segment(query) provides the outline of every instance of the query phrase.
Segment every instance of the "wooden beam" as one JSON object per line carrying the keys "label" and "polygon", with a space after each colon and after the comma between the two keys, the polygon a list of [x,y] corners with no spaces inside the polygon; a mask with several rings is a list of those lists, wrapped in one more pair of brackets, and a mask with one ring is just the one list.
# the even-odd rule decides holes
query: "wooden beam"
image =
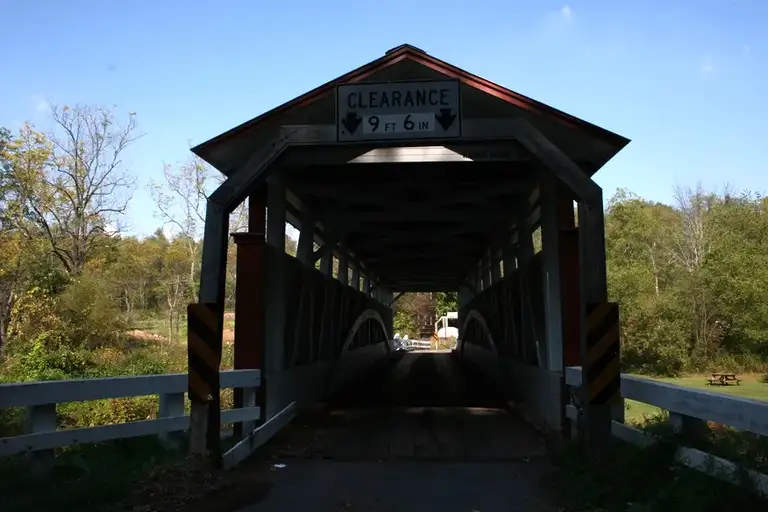
{"label": "wooden beam", "polygon": [[315,261],[313,256],[315,227],[315,223],[310,211],[303,212],[302,225],[300,231],[297,249],[297,259],[307,266],[313,266]]}
{"label": "wooden beam", "polygon": [[[367,144],[341,144],[336,141],[336,125],[315,125],[283,126],[272,142],[258,149],[241,168],[231,173],[229,177],[211,196],[211,200],[231,211],[241,202],[253,184],[263,176],[264,172],[284,154],[289,147],[297,149],[296,165],[320,161],[334,163],[346,163],[348,156],[357,152],[361,154],[375,148],[405,146],[413,147],[449,144],[453,147],[467,147],[473,144],[492,142],[500,147],[516,148],[516,140],[558,175],[580,199],[592,202],[596,185],[574,163],[527,121],[517,118],[513,119],[464,119],[462,142],[458,143],[453,139],[425,141],[419,141]],[[511,157],[500,161],[516,161]]]}
{"label": "wooden beam", "polygon": [[341,254],[339,259],[337,279],[345,286],[349,286],[349,258],[344,248],[340,248]]}
{"label": "wooden beam", "polygon": [[450,252],[442,248],[430,250],[407,251],[403,250],[395,252],[390,250],[382,254],[366,256],[367,261],[372,264],[383,262],[425,262],[426,266],[432,264],[426,260],[449,261],[456,259],[461,259],[472,258],[476,256],[478,251],[472,248],[456,248]]}
{"label": "wooden beam", "polygon": [[323,243],[317,250],[313,252],[313,260],[316,261],[328,255],[334,255],[338,258],[340,258],[341,254],[338,248],[339,244],[343,244],[345,241],[348,233],[347,229],[339,229],[327,227],[327,223],[323,235]]}
{"label": "wooden beam", "polygon": [[[329,134],[328,125],[309,125],[307,126],[285,126],[281,128],[272,142],[258,148],[241,168],[232,173],[210,196],[210,201],[219,204],[229,212],[235,209],[248,193],[255,183],[265,178],[265,173],[289,147],[296,147],[320,144],[333,144],[334,140]],[[324,156],[328,155],[331,151],[326,150]],[[337,157],[340,152],[336,151]],[[309,157],[305,154],[304,159]]]}
{"label": "wooden beam", "polygon": [[327,222],[336,225],[342,226],[347,230],[352,230],[354,226],[362,224],[375,223],[422,222],[427,223],[446,223],[450,222],[459,224],[474,225],[491,223],[496,224],[511,224],[513,212],[509,211],[501,211],[497,212],[472,210],[468,211],[447,210],[440,211],[400,211],[380,212],[330,211],[318,212]]}
{"label": "wooden beam", "polygon": [[592,205],[599,203],[602,209],[602,193],[600,187],[593,181],[569,158],[554,144],[546,138],[543,134],[527,121],[522,119],[516,119],[512,125],[514,136],[521,144],[537,158],[582,201]]}
{"label": "wooden beam", "polygon": [[354,261],[350,263],[351,271],[351,287],[356,290],[360,291],[360,266],[358,262]]}
{"label": "wooden beam", "polygon": [[293,183],[291,188],[301,194],[337,199],[347,204],[360,204],[392,207],[394,203],[409,203],[414,206],[427,205],[431,207],[436,207],[461,203],[473,203],[511,194],[517,194],[525,192],[530,188],[530,183],[523,181],[518,182],[490,184],[484,183],[473,188],[453,189],[448,189],[440,191],[431,191],[430,195],[419,201],[405,201],[396,194],[416,188],[409,183],[399,183],[382,189],[378,187],[374,190],[361,190],[359,184],[355,183],[345,186],[328,185],[319,183]]}
{"label": "wooden beam", "polygon": [[228,245],[229,216],[225,208],[209,199],[207,203],[206,211],[204,237],[202,252],[201,277],[198,302],[209,303],[223,304],[225,292],[226,256]]}
{"label": "wooden beam", "polygon": [[492,142],[481,142],[469,144],[456,144],[454,140],[452,144],[411,147],[392,147],[373,149],[353,159],[350,163],[360,164],[377,163],[433,162],[470,162],[474,160],[481,161],[530,161],[530,155],[519,148],[510,148],[503,144],[496,144]]}
{"label": "wooden beam", "polygon": [[494,284],[498,282],[501,278],[501,274],[500,261],[495,252],[491,250],[489,254],[489,258],[491,278],[491,283]]}

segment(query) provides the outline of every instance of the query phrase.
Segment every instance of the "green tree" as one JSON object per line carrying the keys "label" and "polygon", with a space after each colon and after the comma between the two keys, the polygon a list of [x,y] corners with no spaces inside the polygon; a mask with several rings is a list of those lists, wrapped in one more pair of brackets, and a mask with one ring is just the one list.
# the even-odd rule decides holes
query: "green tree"
{"label": "green tree", "polygon": [[133,181],[121,162],[124,152],[136,138],[136,123],[134,114],[129,115],[126,123],[120,124],[111,111],[98,107],[79,106],[72,108],[65,106],[51,108],[54,128],[47,137],[36,131],[28,124],[22,128],[11,152],[11,165],[13,185],[22,204],[24,222],[18,225],[32,238],[43,236],[68,273],[77,276],[83,271],[90,255],[104,245],[111,236],[118,232],[119,218],[125,210],[132,191]]}
{"label": "green tree", "polygon": [[447,312],[458,312],[458,292],[438,292],[435,294],[436,298],[436,314],[438,318],[447,314]]}

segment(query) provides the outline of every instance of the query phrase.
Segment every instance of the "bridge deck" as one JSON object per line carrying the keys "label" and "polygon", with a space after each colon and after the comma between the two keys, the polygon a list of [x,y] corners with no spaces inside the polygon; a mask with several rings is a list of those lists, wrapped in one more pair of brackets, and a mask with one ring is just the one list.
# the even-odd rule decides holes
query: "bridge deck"
{"label": "bridge deck", "polygon": [[448,353],[411,353],[381,365],[351,384],[325,408],[297,419],[274,439],[267,448],[269,457],[287,466],[271,473],[272,489],[264,502],[245,510],[257,511],[300,510],[484,510],[550,510],[537,482],[548,470],[545,444],[528,424],[507,409],[503,400],[484,383],[482,376],[465,367]]}

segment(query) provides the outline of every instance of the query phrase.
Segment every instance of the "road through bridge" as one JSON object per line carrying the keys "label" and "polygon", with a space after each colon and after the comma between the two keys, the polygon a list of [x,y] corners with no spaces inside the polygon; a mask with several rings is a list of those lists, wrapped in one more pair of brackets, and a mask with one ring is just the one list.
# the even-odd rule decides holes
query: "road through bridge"
{"label": "road through bridge", "polygon": [[[417,446],[396,438],[374,443],[398,424],[418,438],[418,423],[429,417],[443,440],[427,449],[451,450],[470,458],[486,453],[517,453],[533,431],[515,418],[495,416],[483,438],[494,442],[481,450],[476,429],[482,415],[456,416],[456,407],[484,406],[455,398],[468,389],[478,399],[475,383],[451,381],[470,374],[447,369],[466,366],[490,384],[497,413],[512,404],[528,421],[555,438],[567,433],[565,367],[580,366],[584,369],[582,437],[594,453],[610,440],[611,418],[622,412],[619,390],[619,339],[617,306],[607,302],[602,190],[590,177],[629,142],[625,138],[506,89],[438,59],[413,46],[403,44],[375,60],[192,149],[227,177],[208,199],[199,301],[189,307],[189,396],[192,401],[191,450],[217,458],[220,417],[218,395],[229,213],[247,199],[249,231],[232,235],[237,246],[235,370],[260,369],[261,385],[258,392],[236,392],[236,408],[261,407],[260,425],[246,423],[237,434],[244,439],[233,451],[245,455],[262,439],[277,432],[296,412],[345,395],[353,385],[358,406],[391,398],[397,410],[362,412],[361,445],[375,451],[387,446],[415,454]],[[453,354],[409,355],[383,373],[371,370],[391,359],[392,307],[395,292],[458,292],[460,341]],[[431,389],[448,402],[438,409],[416,414],[405,409],[430,405],[410,401],[421,389]],[[286,221],[301,231],[296,258],[284,253]],[[400,373],[420,382],[417,387],[396,387]],[[361,374],[379,376],[381,382],[356,380]],[[542,245],[534,247],[534,233],[539,229]],[[462,421],[468,421],[468,432],[460,436]],[[429,376],[441,385],[429,387]]]}
{"label": "road through bridge", "polygon": [[306,413],[287,426],[270,442],[262,456],[285,466],[271,474],[271,491],[262,502],[248,510],[336,510],[346,504],[351,510],[492,510],[552,511],[552,499],[538,483],[549,470],[545,440],[524,420],[509,410],[505,397],[486,382],[483,373],[465,366],[451,351],[402,353],[381,361],[350,382],[323,406]]}

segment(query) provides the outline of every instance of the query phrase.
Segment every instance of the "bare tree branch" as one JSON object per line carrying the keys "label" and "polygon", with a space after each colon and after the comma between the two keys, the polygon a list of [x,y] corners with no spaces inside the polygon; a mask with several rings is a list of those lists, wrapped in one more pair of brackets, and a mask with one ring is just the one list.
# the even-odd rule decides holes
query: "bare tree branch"
{"label": "bare tree branch", "polygon": [[100,107],[78,106],[52,106],[51,110],[54,126],[49,135],[49,157],[39,172],[39,178],[29,175],[27,185],[34,193],[28,195],[27,203],[32,222],[44,232],[53,252],[61,261],[67,271],[75,275],[81,273],[93,251],[101,246],[117,231],[105,229],[107,225],[115,223],[118,217],[124,213],[135,182],[123,167],[121,157],[126,149],[137,137],[135,115],[130,115],[125,126],[118,124],[110,110]]}

